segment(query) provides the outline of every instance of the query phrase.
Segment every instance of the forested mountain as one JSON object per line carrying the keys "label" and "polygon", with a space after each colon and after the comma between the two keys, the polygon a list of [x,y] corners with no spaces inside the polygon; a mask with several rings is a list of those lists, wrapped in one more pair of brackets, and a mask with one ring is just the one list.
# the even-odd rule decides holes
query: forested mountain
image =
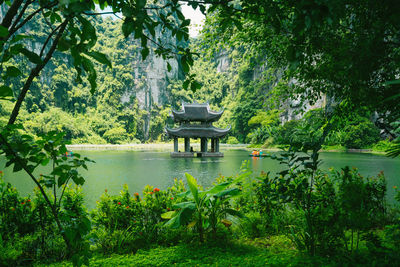
{"label": "forested mountain", "polygon": [[[34,133],[46,132],[50,130],[59,130],[65,132],[67,139],[71,139],[73,143],[116,143],[145,141],[149,139],[154,140],[161,134],[163,126],[157,124],[164,123],[167,113],[162,111],[168,103],[165,89],[172,79],[183,78],[176,60],[169,60],[168,63],[171,67],[171,71],[167,71],[167,61],[155,56],[152,51],[145,61],[142,61],[138,43],[131,38],[126,40],[121,31],[122,21],[110,18],[94,17],[98,40],[95,48],[104,53],[109,57],[113,65],[112,69],[96,64],[98,88],[95,93],[91,95],[89,82],[83,80],[80,85],[76,80],[76,72],[71,63],[72,57],[56,54],[54,58],[44,70],[40,80],[35,80],[30,93],[27,97],[22,116],[20,120],[24,122],[25,128]],[[47,30],[47,23],[42,20],[37,29],[25,29],[34,32],[38,39],[42,38],[40,33]],[[9,114],[12,104],[2,101],[2,109],[3,121]],[[22,85],[9,82],[17,94]],[[160,33],[160,39],[171,39],[170,33]],[[22,61],[17,63],[21,69],[27,62]],[[34,39],[31,46],[35,45]]]}
{"label": "forested mountain", "polygon": [[[298,138],[308,138],[307,128],[311,119],[321,123],[322,113],[318,111],[311,113],[302,120],[303,114],[299,113],[297,101],[288,100],[287,89],[293,81],[285,80],[282,70],[269,63],[266,55],[240,43],[234,44],[228,47],[220,47],[216,44],[208,42],[207,32],[212,26],[212,16],[208,21],[202,35],[186,44],[198,55],[190,72],[202,86],[195,92],[183,89],[184,73],[175,59],[165,60],[155,55],[156,46],[151,44],[150,55],[142,62],[139,42],[132,37],[125,39],[121,31],[122,20],[109,17],[94,16],[92,19],[97,32],[97,43],[95,48],[108,56],[112,64],[112,68],[108,68],[104,65],[96,65],[98,89],[92,94],[88,80],[77,83],[75,70],[71,62],[72,58],[59,53],[53,59],[45,68],[39,80],[35,80],[24,104],[23,112],[19,118],[27,131],[36,134],[57,130],[65,133],[65,138],[74,143],[112,144],[144,142],[167,141],[164,131],[165,123],[172,123],[169,117],[171,107],[180,108],[181,101],[210,102],[211,107],[217,110],[224,107],[226,112],[216,126],[225,127],[231,123],[232,130],[229,142],[242,142],[268,145],[287,144]],[[370,121],[373,113],[366,111],[343,122],[339,122],[341,130],[332,132],[327,140],[328,144],[359,148],[373,144],[379,140],[379,129]],[[44,32],[49,31],[49,25],[42,17],[36,28],[24,29],[31,32],[40,40]],[[12,103],[1,101],[0,111],[2,123],[6,122],[12,107]],[[156,33],[161,42],[179,42],[169,32],[160,30]],[[307,106],[305,111],[323,106],[327,99],[321,99],[316,103]],[[16,95],[21,85],[10,80],[10,85]],[[27,63],[22,61],[16,63],[22,70]],[[364,139],[353,143],[354,137]],[[35,48],[35,40],[31,40],[32,48]],[[348,135],[344,131],[353,133]]]}

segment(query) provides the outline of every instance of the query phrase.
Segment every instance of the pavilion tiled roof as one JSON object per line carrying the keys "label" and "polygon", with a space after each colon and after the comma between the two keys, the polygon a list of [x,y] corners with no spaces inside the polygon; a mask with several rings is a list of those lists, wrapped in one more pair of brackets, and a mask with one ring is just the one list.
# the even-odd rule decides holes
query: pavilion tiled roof
{"label": "pavilion tiled roof", "polygon": [[218,120],[219,120],[223,113],[223,108],[219,111],[215,111],[211,110],[208,103],[184,103],[183,101],[182,106],[182,110],[178,111],[172,109],[172,112],[174,120],[178,122],[183,121],[191,121],[210,122],[214,122]]}

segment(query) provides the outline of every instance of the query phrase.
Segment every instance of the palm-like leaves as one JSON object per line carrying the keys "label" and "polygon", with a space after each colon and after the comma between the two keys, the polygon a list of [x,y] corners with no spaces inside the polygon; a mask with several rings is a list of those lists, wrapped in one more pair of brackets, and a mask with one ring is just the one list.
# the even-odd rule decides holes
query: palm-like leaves
{"label": "palm-like leaves", "polygon": [[163,214],[162,218],[170,220],[164,224],[166,227],[177,228],[181,226],[187,225],[193,228],[196,224],[202,241],[203,237],[203,230],[211,227],[214,233],[216,230],[216,225],[223,220],[225,225],[229,224],[225,218],[227,214],[241,218],[245,217],[237,211],[230,208],[226,204],[229,198],[237,196],[241,194],[241,189],[232,186],[246,178],[251,174],[251,171],[246,171],[230,182],[224,182],[214,186],[205,191],[200,191],[196,179],[191,175],[185,172],[185,174],[190,191],[178,195],[186,200],[173,206],[175,210]]}
{"label": "palm-like leaves", "polygon": [[397,136],[397,137],[393,142],[390,148],[386,150],[387,156],[392,157],[396,157],[400,155],[400,121],[396,121],[391,124],[395,128],[394,132]]}

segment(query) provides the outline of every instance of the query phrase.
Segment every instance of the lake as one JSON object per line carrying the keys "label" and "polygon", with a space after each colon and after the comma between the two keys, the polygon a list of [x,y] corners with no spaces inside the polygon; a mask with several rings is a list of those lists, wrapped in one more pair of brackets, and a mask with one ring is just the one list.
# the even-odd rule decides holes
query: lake
{"label": "lake", "polygon": [[[185,171],[191,174],[205,187],[210,185],[219,175],[230,176],[238,173],[242,162],[248,159],[255,174],[259,174],[261,171],[275,173],[283,168],[277,161],[267,158],[252,158],[248,156],[249,151],[237,149],[239,150],[224,150],[224,158],[171,158],[169,152],[163,151],[78,151],[82,156],[86,156],[97,162],[90,163],[88,171],[81,171],[86,180],[83,189],[86,205],[89,209],[93,208],[106,188],[110,194],[118,194],[124,184],[128,185],[131,193],[141,192],[145,185],[151,185],[163,189],[172,185],[175,177],[183,180]],[[320,157],[323,161],[321,165],[322,169],[334,168],[338,170],[347,165],[358,168],[361,174],[365,176],[376,176],[380,171],[384,171],[387,181],[389,202],[393,201],[394,185],[400,186],[400,158],[393,159],[380,155],[365,153],[354,153],[324,152]],[[6,169],[4,179],[11,183],[25,196],[31,195],[34,184],[24,172],[13,173],[10,169]],[[0,158],[0,170],[4,168],[4,158]],[[45,173],[44,169],[36,171],[41,172]]]}

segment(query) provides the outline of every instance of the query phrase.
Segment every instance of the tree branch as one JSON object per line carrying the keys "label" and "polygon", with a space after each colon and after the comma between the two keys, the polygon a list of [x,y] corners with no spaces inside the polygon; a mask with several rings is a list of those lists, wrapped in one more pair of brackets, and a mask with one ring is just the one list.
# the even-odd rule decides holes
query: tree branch
{"label": "tree branch", "polygon": [[40,72],[48,62],[51,58],[57,46],[58,42],[62,35],[66,27],[69,22],[69,19],[66,19],[61,25],[61,26],[45,58],[42,62],[42,63],[36,65],[36,67],[32,69],[29,76],[24,85],[22,90],[19,95],[9,119],[8,125],[14,124],[15,121],[19,113],[20,108],[25,97],[32,83],[34,78],[38,76]]}
{"label": "tree branch", "polygon": [[38,9],[24,19],[21,23],[17,25],[12,29],[10,29],[8,37],[9,36],[10,36],[20,29],[22,27],[37,14],[43,10],[48,8],[52,8],[52,7],[56,6],[57,3],[51,3],[50,5],[46,6],[44,6]]}
{"label": "tree branch", "polygon": [[30,177],[38,187],[46,202],[51,209],[53,215],[60,233],[65,241],[67,245],[68,249],[70,249],[71,245],[68,239],[63,230],[63,228],[59,219],[57,210],[55,206],[53,206],[42,186],[32,173],[28,168],[26,164],[17,153],[13,149],[4,136],[0,133],[0,143],[3,147],[4,152],[12,154],[13,157],[18,163],[22,168]]}
{"label": "tree branch", "polygon": [[55,33],[58,29],[59,30],[62,24],[59,25],[51,32],[46,40],[43,45],[40,52],[39,56],[42,57],[44,50],[48,43],[51,39],[51,38]]}
{"label": "tree branch", "polygon": [[11,31],[15,26],[21,19],[25,12],[27,8],[33,1],[33,0],[29,1],[27,1],[20,12],[19,13],[17,17],[14,21],[10,29]]}
{"label": "tree branch", "polygon": [[8,10],[2,21],[1,26],[2,26],[8,29],[10,26],[12,22],[12,21],[17,13],[19,8],[21,5],[23,1],[24,0],[14,0],[10,8]]}
{"label": "tree branch", "polygon": [[43,18],[45,22],[49,27],[51,30],[54,30],[53,26],[48,20],[45,15],[43,11],[43,8],[41,11]]}

